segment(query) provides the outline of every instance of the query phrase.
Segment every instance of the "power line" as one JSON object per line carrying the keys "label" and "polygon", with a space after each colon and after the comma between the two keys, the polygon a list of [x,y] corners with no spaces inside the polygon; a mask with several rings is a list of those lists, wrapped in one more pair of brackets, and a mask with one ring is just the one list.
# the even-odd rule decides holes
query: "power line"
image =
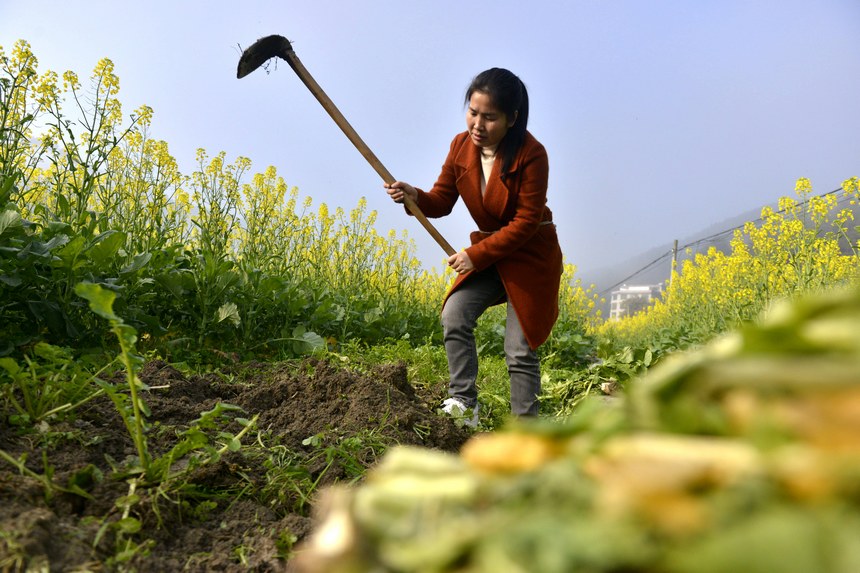
{"label": "power line", "polygon": [[[707,242],[714,242],[719,238],[743,228],[749,223],[757,224],[764,221],[762,217],[748,221],[736,226],[696,240],[680,247],[677,249],[682,250]],[[672,255],[675,250],[673,249],[661,255],[656,259],[609,287],[600,291],[598,295],[602,296],[610,292],[617,287],[625,283],[636,276],[649,269],[656,264],[662,261],[668,256]],[[837,193],[842,190],[842,187],[829,191],[813,197],[810,197],[798,203],[797,206],[801,206],[807,204],[814,198],[818,198],[823,197]],[[844,201],[850,201],[850,197],[843,197],[837,200],[837,204]],[[780,209],[775,213],[784,213],[786,209]]]}
{"label": "power line", "polygon": [[[684,246],[678,248],[683,249],[709,241],[743,228],[749,223],[759,223],[765,220],[761,217],[757,218],[743,223],[732,228],[721,231],[713,235],[699,239]],[[834,194],[843,189],[841,187],[836,189],[807,199],[798,203],[797,206],[802,206],[808,203],[814,198],[819,198]],[[785,209],[781,209],[774,212],[778,214],[785,212]],[[844,196],[842,200],[847,200]],[[838,198],[837,205],[840,201]]]}
{"label": "power line", "polygon": [[600,291],[599,295],[603,295],[617,287],[625,283],[630,279],[643,272],[664,259],[668,256],[672,255],[673,251],[671,250],[661,255],[650,263],[636,271],[632,274],[604,290]]}

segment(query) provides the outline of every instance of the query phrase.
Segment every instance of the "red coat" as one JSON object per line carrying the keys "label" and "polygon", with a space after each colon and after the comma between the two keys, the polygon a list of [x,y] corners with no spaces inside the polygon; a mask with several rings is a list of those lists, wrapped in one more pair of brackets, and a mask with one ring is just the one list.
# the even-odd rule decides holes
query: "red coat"
{"label": "red coat", "polygon": [[[501,158],[497,156],[483,198],[481,192],[482,167],[479,148],[473,144],[466,131],[454,137],[440,176],[429,193],[418,189],[417,205],[428,218],[447,216],[460,196],[463,200],[479,230],[471,233],[471,246],[465,250],[478,272],[495,264],[506,290],[509,302],[517,314],[530,347],[535,349],[546,341],[558,316],[558,297],[563,260],[554,224],[540,224],[552,220],[551,210],[546,206],[548,175],[548,159],[544,147],[529,132],[504,181],[500,178]],[[445,299],[470,277],[472,272],[457,277]]]}

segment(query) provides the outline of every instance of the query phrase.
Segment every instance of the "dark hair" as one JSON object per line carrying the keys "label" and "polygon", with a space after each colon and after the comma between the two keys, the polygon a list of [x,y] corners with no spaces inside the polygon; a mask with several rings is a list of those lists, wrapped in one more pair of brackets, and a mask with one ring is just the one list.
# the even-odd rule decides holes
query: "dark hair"
{"label": "dark hair", "polygon": [[493,104],[497,108],[509,118],[517,117],[514,123],[510,128],[499,145],[497,152],[501,154],[502,162],[501,177],[505,177],[515,157],[525,138],[527,128],[529,107],[528,94],[525,86],[518,76],[506,69],[500,68],[492,68],[477,74],[466,91],[465,102],[467,106],[473,93],[480,92],[488,95]]}

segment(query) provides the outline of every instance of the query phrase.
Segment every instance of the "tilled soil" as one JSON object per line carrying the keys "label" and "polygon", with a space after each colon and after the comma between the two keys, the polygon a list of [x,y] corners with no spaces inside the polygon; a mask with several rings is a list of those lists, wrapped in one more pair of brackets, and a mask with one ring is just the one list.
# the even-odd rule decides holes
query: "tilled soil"
{"label": "tilled soil", "polygon": [[[408,382],[405,364],[386,365],[364,374],[330,362],[310,360],[299,363],[246,363],[232,373],[188,377],[162,361],[147,362],[139,376],[149,388],[143,395],[149,408],[147,445],[154,460],[170,450],[200,415],[223,402],[243,409],[232,415],[247,419],[258,416],[254,429],[242,438],[242,448],[190,468],[164,488],[152,483],[137,489],[127,510],[130,476],[122,474],[137,451],[116,406],[102,394],[65,419],[25,430],[9,426],[6,412],[0,418],[0,450],[17,459],[26,454],[26,468],[66,489],[74,482],[86,495],[55,491],[51,496],[44,484],[0,459],[0,571],[94,571],[133,570],[143,572],[198,571],[288,571],[291,549],[311,532],[314,494],[331,483],[355,480],[357,466],[370,467],[388,444],[413,444],[446,451],[457,451],[470,434],[435,411],[445,388],[418,391]],[[226,426],[204,430],[214,438],[222,430],[236,435],[243,426],[230,420]],[[131,524],[140,524],[140,531],[121,533],[120,522],[125,510]],[[349,443],[350,456],[337,456]]]}

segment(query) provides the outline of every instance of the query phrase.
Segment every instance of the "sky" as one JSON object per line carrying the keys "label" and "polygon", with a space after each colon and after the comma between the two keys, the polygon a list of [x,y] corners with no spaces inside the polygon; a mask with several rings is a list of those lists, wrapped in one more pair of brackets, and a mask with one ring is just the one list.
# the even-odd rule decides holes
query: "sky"
{"label": "sky", "polygon": [[[286,36],[304,65],[394,177],[428,190],[435,181],[454,135],[465,129],[464,93],[473,76],[490,67],[505,67],[520,75],[530,94],[529,130],[547,147],[550,165],[548,203],[553,212],[566,262],[578,266],[578,277],[606,269],[657,246],[669,244],[741,213],[793,195],[797,178],[809,177],[817,194],[835,190],[847,178],[860,175],[860,0],[497,0],[488,3],[451,0],[242,0],[153,0],[145,3],[116,0],[0,0],[0,44],[8,53],[17,39],[27,39],[39,61],[39,72],[74,70],[83,79],[103,56],[113,60],[126,115],[144,103],[154,109],[151,137],[167,141],[184,174],[194,171],[196,150],[251,158],[254,173],[274,165],[287,184],[320,204],[352,210],[362,196],[378,214],[377,231],[407,230],[423,267],[441,269],[446,255],[420,225],[387,197],[380,178],[283,61],[238,80],[235,71],[242,48],[271,33]],[[432,222],[455,249],[465,248],[474,225],[461,202],[450,216]]]}

